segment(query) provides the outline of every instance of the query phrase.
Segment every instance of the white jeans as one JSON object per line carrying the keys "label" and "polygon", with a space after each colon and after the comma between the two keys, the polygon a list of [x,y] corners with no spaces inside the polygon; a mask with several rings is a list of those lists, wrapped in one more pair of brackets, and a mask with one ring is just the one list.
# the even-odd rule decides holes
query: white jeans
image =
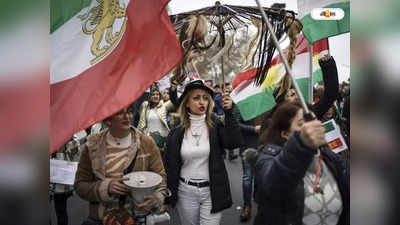
{"label": "white jeans", "polygon": [[210,189],[209,187],[205,187],[199,188],[185,183],[180,181],[178,192],[178,197],[177,208],[180,218],[182,225],[219,225],[222,216],[222,212],[216,213],[210,213],[212,207]]}

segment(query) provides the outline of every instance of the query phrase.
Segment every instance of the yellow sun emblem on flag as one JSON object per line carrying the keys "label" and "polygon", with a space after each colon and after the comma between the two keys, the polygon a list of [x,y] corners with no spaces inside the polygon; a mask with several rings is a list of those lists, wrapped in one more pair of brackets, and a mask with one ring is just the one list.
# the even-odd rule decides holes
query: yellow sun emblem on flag
{"label": "yellow sun emblem on flag", "polygon": [[272,91],[276,86],[278,83],[282,78],[284,74],[281,73],[281,69],[280,66],[282,65],[275,65],[271,67],[270,67],[267,74],[266,78],[263,83],[262,85],[264,92],[268,91]]}

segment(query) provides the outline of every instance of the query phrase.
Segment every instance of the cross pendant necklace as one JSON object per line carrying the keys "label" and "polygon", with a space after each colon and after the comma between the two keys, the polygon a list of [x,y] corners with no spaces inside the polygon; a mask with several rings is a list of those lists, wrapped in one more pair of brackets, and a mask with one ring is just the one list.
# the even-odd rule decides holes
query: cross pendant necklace
{"label": "cross pendant necklace", "polygon": [[194,130],[190,129],[192,136],[195,138],[196,142],[196,146],[199,146],[199,142],[201,137],[201,133],[193,133],[193,131]]}
{"label": "cross pendant necklace", "polygon": [[200,136],[202,135],[198,134],[193,134],[191,135],[195,138],[196,142],[196,146],[200,146],[199,145]]}

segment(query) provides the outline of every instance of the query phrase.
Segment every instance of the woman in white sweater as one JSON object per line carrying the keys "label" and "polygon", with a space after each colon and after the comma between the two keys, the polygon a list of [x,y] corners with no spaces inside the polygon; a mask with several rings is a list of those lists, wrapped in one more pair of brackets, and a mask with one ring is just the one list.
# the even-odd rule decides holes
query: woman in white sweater
{"label": "woman in white sweater", "polygon": [[167,116],[168,112],[174,111],[174,105],[169,101],[165,102],[161,101],[161,92],[157,88],[153,88],[151,91],[149,100],[144,102],[141,107],[140,112],[140,119],[138,124],[138,128],[147,135],[152,136],[159,148],[163,151],[165,140],[167,136],[169,131],[169,127],[167,121]]}
{"label": "woman in white sweater", "polygon": [[213,109],[213,91],[204,85],[201,80],[195,80],[188,84],[185,89],[179,100],[179,113],[181,122],[179,126],[170,131],[167,141],[166,150],[166,161],[167,179],[168,187],[171,191],[172,195],[169,200],[169,204],[173,207],[177,207],[182,224],[187,225],[197,224],[206,225],[219,225],[221,218],[221,211],[231,206],[232,202],[228,177],[222,156],[225,149],[233,149],[239,146],[242,142],[240,130],[237,119],[232,117],[232,101],[228,94],[223,94],[223,107],[225,111],[225,124],[220,121],[217,116],[212,113]]}

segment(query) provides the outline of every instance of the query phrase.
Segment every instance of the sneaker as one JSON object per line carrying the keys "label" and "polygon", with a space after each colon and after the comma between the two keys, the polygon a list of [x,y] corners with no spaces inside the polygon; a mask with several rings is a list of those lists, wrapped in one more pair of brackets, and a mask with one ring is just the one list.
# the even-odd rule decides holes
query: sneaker
{"label": "sneaker", "polygon": [[243,206],[240,216],[240,222],[244,222],[248,221],[251,217],[251,208],[248,206]]}

